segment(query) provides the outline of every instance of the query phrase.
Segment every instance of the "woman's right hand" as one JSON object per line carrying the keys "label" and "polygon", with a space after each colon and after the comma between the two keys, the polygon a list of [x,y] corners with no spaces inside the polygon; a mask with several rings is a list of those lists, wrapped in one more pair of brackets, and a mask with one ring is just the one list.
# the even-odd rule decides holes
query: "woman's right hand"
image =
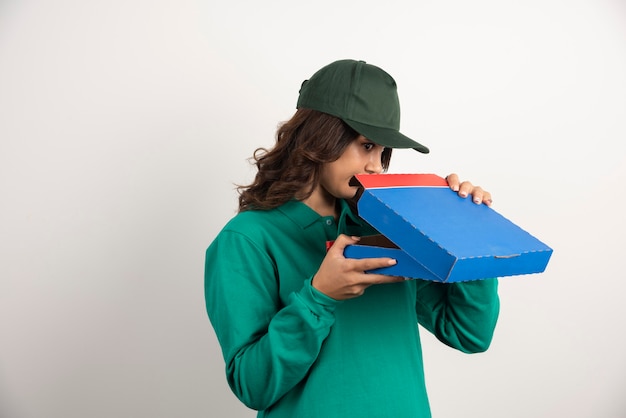
{"label": "woman's right hand", "polygon": [[346,246],[358,243],[359,238],[340,235],[328,251],[312,281],[312,286],[322,293],[336,300],[343,300],[361,296],[370,285],[405,281],[403,277],[385,275],[364,272],[370,270],[395,265],[397,260],[390,258],[375,258],[355,259],[345,258],[343,254]]}

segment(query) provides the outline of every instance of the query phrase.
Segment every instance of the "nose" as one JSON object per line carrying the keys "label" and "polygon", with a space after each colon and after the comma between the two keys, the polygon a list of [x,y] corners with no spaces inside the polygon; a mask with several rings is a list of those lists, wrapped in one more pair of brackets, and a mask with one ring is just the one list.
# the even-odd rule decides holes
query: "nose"
{"label": "nose", "polygon": [[371,154],[371,155],[365,167],[365,171],[369,174],[378,174],[382,173],[383,169],[382,164],[382,152],[378,153],[379,152],[375,152]]}

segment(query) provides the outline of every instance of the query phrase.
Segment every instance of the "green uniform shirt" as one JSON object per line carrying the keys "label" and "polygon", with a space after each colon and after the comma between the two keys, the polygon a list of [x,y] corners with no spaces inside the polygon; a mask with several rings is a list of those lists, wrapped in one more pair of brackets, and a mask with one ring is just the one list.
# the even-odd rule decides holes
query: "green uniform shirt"
{"label": "green uniform shirt", "polygon": [[322,217],[303,203],[293,200],[271,211],[242,211],[228,223],[209,247],[206,254],[205,293],[207,310],[223,352],[228,383],[238,398],[249,407],[260,411],[258,417],[315,418],[351,417],[402,418],[431,417],[425,386],[418,323],[449,345],[464,352],[483,352],[490,344],[499,310],[496,279],[450,284],[413,280],[369,287],[361,297],[338,302],[313,288],[310,282],[326,253],[326,241],[335,239],[340,233],[363,236],[375,232],[363,221],[352,213],[344,201],[338,223],[331,217]]}

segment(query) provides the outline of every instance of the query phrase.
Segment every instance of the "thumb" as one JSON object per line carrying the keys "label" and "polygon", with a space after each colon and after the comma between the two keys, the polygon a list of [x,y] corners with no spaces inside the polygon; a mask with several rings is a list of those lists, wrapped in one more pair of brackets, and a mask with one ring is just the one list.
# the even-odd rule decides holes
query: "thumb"
{"label": "thumb", "polygon": [[346,246],[355,244],[359,242],[360,237],[352,236],[348,236],[344,234],[340,234],[330,248],[328,252],[337,252],[343,255],[344,250]]}

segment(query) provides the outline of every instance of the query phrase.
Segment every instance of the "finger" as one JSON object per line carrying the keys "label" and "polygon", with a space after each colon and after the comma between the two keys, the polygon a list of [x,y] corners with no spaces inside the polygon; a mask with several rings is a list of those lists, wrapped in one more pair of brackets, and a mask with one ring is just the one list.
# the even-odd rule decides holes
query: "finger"
{"label": "finger", "polygon": [[455,173],[450,173],[446,178],[447,181],[449,186],[453,191],[458,192],[459,190],[460,183],[458,175]]}
{"label": "finger", "polygon": [[487,206],[491,206],[491,205],[493,202],[492,198],[491,193],[485,191],[483,197],[483,203],[487,205]]}
{"label": "finger", "polygon": [[381,258],[373,258],[355,259],[352,268],[353,270],[363,272],[380,268],[389,267],[398,264],[396,260],[392,258],[383,257]]}
{"label": "finger", "polygon": [[482,188],[477,186],[478,187],[474,187],[471,193],[473,202],[477,204],[481,204],[483,200],[484,193],[485,193],[483,189]]}
{"label": "finger", "polygon": [[460,184],[458,191],[458,195],[463,198],[465,198],[471,194],[473,193],[474,187],[472,183],[468,181],[465,181]]}
{"label": "finger", "polygon": [[476,186],[471,193],[473,198],[472,197],[473,202],[477,204],[481,204],[483,203],[487,205],[488,206],[490,206],[492,202],[491,194],[480,187]]}
{"label": "finger", "polygon": [[331,251],[343,254],[346,246],[355,244],[359,242],[360,237],[352,236],[348,236],[344,234],[340,234],[330,248],[328,252],[332,252]]}
{"label": "finger", "polygon": [[395,276],[379,274],[364,274],[364,278],[362,283],[369,285],[389,283],[394,283],[407,281],[405,277],[399,276]]}

